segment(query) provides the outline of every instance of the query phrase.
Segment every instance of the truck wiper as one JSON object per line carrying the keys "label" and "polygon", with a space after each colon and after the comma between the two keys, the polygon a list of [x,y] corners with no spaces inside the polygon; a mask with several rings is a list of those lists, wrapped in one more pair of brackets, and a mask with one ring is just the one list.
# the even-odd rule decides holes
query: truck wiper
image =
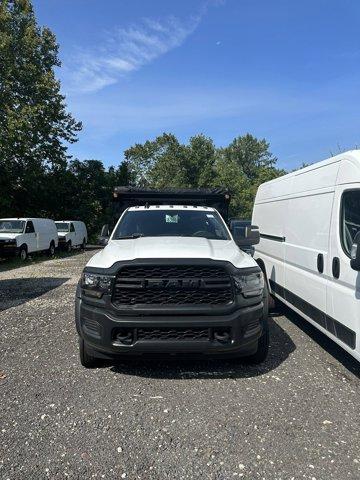
{"label": "truck wiper", "polygon": [[116,238],[116,240],[127,239],[136,239],[144,236],[144,234],[140,233],[136,233],[131,235],[125,236],[121,236]]}

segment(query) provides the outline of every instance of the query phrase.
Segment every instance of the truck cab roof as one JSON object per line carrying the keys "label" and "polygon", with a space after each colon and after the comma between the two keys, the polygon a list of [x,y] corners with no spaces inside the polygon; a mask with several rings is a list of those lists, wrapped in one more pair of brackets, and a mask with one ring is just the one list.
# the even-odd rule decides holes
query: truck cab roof
{"label": "truck cab roof", "polygon": [[140,211],[153,210],[168,210],[172,209],[177,210],[184,210],[205,211],[216,211],[216,209],[211,207],[203,206],[180,205],[173,205],[175,204],[171,205],[148,205],[150,206],[145,205],[129,207],[127,211],[137,211],[142,210]]}

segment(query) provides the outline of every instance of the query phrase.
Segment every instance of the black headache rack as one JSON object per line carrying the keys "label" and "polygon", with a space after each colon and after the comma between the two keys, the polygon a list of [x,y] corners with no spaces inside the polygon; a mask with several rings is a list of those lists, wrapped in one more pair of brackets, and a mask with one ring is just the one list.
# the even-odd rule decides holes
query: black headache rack
{"label": "black headache rack", "polygon": [[226,223],[228,221],[229,211],[229,206],[231,198],[228,190],[223,188],[199,189],[143,189],[132,187],[126,187],[120,186],[114,188],[113,195],[113,210],[112,227],[114,226],[121,215],[126,209],[133,206],[158,205],[204,206],[212,207],[219,211]]}

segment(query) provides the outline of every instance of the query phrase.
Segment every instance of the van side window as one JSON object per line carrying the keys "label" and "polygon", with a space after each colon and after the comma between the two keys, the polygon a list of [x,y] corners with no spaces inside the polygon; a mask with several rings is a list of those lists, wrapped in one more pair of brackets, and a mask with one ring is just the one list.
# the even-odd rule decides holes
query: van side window
{"label": "van side window", "polygon": [[73,224],[71,222],[70,227],[70,232],[75,232],[75,229]]}
{"label": "van side window", "polygon": [[32,221],[28,221],[26,226],[25,233],[34,233],[35,231],[34,226]]}
{"label": "van side window", "polygon": [[341,224],[341,239],[344,251],[349,256],[353,242],[356,235],[360,230],[360,190],[354,190],[352,191],[348,191],[343,194],[342,201]]}

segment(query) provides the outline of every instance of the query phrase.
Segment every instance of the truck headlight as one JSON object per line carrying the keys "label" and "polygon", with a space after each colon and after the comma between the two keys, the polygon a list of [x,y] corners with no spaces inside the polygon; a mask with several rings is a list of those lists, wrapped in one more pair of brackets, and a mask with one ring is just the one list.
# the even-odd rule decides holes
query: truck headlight
{"label": "truck headlight", "polygon": [[254,272],[256,273],[245,274],[241,275],[241,274],[234,276],[235,286],[238,291],[245,297],[250,297],[257,296],[261,295],[264,287],[264,278],[262,272]]}
{"label": "truck headlight", "polygon": [[81,280],[81,286],[85,295],[93,297],[100,298],[105,294],[111,294],[112,283],[114,276],[89,273],[83,272]]}

